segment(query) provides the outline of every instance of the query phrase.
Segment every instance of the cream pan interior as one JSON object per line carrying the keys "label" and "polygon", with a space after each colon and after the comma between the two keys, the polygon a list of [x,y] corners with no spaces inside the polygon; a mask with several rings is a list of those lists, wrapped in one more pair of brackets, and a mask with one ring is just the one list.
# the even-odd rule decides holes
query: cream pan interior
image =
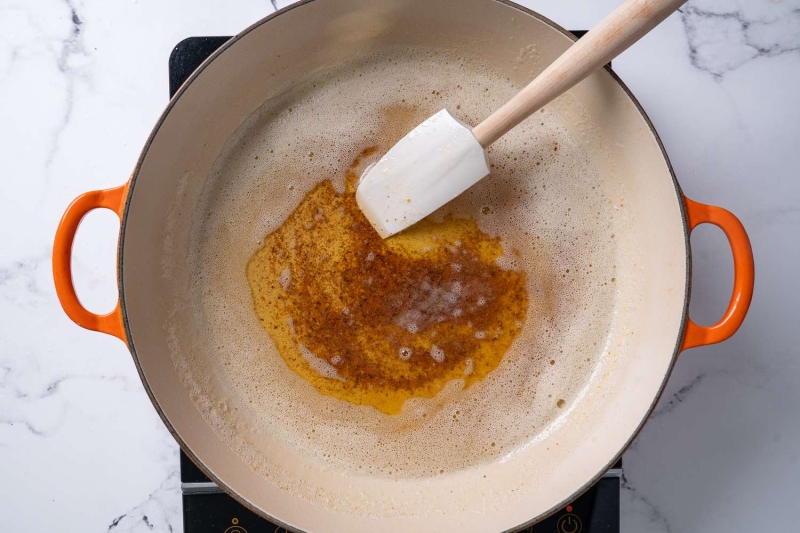
{"label": "cream pan interior", "polygon": [[173,305],[175,290],[189,292],[193,282],[187,261],[164,261],[165,252],[189,255],[191,224],[176,223],[174,213],[194,213],[202,201],[202,187],[229,139],[260,106],[333,63],[390,49],[419,48],[448,50],[475,61],[488,62],[518,85],[524,84],[572,43],[570,38],[549,23],[508,4],[493,1],[375,2],[317,0],[296,6],[247,30],[195,76],[173,101],[146,148],[131,188],[120,248],[122,296],[131,347],[157,408],[179,439],[214,477],[251,507],[299,530],[316,531],[351,529],[393,531],[402,529],[487,531],[511,529],[551,512],[601,474],[624,448],[648,414],[668,374],[680,338],[686,300],[687,276],[686,234],[679,193],[657,138],[635,103],[609,72],[601,71],[547,108],[558,115],[584,150],[602,180],[619,184],[625,195],[614,207],[627,210],[622,230],[617,236],[617,290],[608,348],[598,360],[590,385],[545,437],[501,461],[495,461],[433,477],[360,476],[317,462],[277,441],[261,440],[266,461],[234,452],[198,411],[170,358],[171,339],[167,325],[189,319],[189,313]]}

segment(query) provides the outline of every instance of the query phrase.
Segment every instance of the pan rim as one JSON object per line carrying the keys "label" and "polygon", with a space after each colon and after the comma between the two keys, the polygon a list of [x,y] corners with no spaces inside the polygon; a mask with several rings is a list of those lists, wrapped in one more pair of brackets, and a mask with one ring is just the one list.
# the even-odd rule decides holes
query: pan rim
{"label": "pan rim", "polygon": [[[292,532],[303,533],[303,531],[283,522],[243,497],[216,476],[194,453],[177,432],[158,402],[144,374],[131,333],[125,298],[123,262],[128,215],[132,197],[141,167],[161,127],[178,101],[191,85],[214,60],[253,31],[281,15],[316,0],[300,0],[270,14],[251,25],[230,39],[212,54],[188,77],[168,103],[150,133],[138,158],[129,182],[119,233],[117,263],[119,299],[123,325],[129,349],[143,386],[152,404],[165,426],[184,452],[206,476],[236,501],[256,514]],[[685,279],[683,308],[679,331],[669,364],[653,400],[627,441],[600,470],[565,500],[525,522],[503,531],[509,533],[535,524],[554,514],[591,488],[620,458],[638,436],[661,398],[678,358],[688,319],[688,309],[690,300],[692,265],[689,227],[684,196],[665,148],[652,122],[639,102],[624,82],[609,66],[604,66],[606,70],[633,104],[653,135],[669,172],[677,198],[684,232],[685,263]],[[549,26],[574,42],[578,38],[563,27],[541,14],[509,0],[489,0],[508,6]]]}

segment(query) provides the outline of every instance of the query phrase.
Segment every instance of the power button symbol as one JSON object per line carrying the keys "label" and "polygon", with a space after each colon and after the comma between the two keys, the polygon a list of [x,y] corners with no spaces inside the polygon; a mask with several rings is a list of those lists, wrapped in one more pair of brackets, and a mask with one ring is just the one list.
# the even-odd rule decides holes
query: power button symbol
{"label": "power button symbol", "polygon": [[556,529],[557,533],[582,533],[582,524],[578,516],[571,514],[566,514],[559,518]]}
{"label": "power button symbol", "polygon": [[230,521],[233,525],[227,528],[223,533],[247,533],[247,530],[243,527],[239,525],[239,518],[234,518]]}

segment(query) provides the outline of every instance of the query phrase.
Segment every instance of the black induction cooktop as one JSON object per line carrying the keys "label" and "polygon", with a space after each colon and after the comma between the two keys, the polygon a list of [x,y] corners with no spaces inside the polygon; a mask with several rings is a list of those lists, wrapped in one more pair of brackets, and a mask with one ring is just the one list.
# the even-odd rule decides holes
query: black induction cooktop
{"label": "black induction cooktop", "polygon": [[[260,517],[240,504],[217,486],[181,451],[180,456],[184,532],[189,533],[283,533],[287,530]],[[619,533],[620,480],[622,465],[620,461],[580,497],[550,517],[534,525],[520,529],[518,533]],[[169,58],[169,80],[170,98],[202,62],[230,38],[225,36],[210,37],[190,37],[180,42],[174,49]],[[572,31],[580,38],[586,31]]]}

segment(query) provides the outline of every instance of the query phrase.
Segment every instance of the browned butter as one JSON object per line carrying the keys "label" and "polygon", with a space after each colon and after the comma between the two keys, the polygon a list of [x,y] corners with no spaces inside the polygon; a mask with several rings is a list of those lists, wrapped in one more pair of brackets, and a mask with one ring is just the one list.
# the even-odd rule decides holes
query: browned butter
{"label": "browned butter", "polygon": [[[398,413],[408,398],[435,396],[450,380],[461,379],[467,388],[494,370],[525,323],[528,301],[525,272],[500,268],[496,260],[504,253],[499,239],[483,233],[472,219],[446,218],[442,221],[426,220],[387,240],[381,239],[362,214],[355,200],[356,173],[349,171],[345,193],[338,194],[329,180],[315,186],[279,228],[265,237],[263,246],[249,260],[246,271],[256,314],[288,366],[322,393],[359,405],[368,405],[388,414]],[[351,169],[374,152],[373,148],[363,151]]]}

